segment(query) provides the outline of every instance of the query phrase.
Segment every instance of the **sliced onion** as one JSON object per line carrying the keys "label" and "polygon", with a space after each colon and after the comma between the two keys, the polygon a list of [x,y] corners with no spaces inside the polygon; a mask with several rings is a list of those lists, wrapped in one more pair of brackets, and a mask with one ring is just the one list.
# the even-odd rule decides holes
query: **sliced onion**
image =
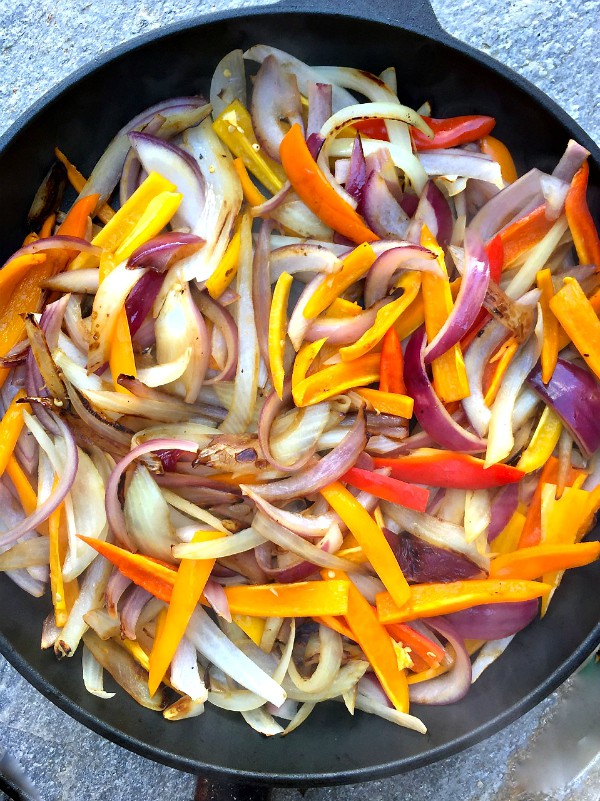
{"label": "sliced onion", "polygon": [[356,698],[355,703],[356,709],[375,715],[403,727],[417,732],[421,734],[427,734],[427,729],[424,723],[417,717],[407,713],[401,712],[382,703],[359,692]]}
{"label": "sliced onion", "polygon": [[334,680],[340,669],[343,657],[343,645],[341,636],[327,626],[319,625],[319,661],[310,678],[304,678],[299,672],[293,660],[291,660],[288,669],[289,677],[297,688],[306,693],[319,693],[327,689]]}
{"label": "sliced onion", "polygon": [[112,692],[105,692],[103,682],[103,667],[96,659],[92,652],[84,645],[82,656],[82,672],[84,685],[87,691],[96,696],[103,699],[110,699],[114,697],[116,693]]}
{"label": "sliced onion", "polygon": [[136,629],[140,615],[145,606],[152,597],[152,594],[140,586],[133,586],[128,591],[124,602],[120,611],[120,620],[121,636],[130,640],[136,640]]}
{"label": "sliced onion", "polygon": [[251,107],[251,113],[257,140],[270,158],[279,161],[279,147],[286,132],[292,125],[297,124],[304,130],[301,98],[295,74],[287,71],[274,55],[269,55],[263,61],[254,79]]}
{"label": "sliced onion", "polygon": [[454,225],[454,219],[447,199],[433,181],[428,181],[422,193],[415,211],[406,238],[418,243],[420,241],[422,225],[426,225],[442,247],[446,248],[449,244],[452,236]]}
{"label": "sliced onion", "polygon": [[300,295],[289,319],[287,334],[295,350],[299,350],[305,337],[313,322],[311,319],[304,316],[304,310],[317,288],[322,284],[326,277],[325,275],[318,274],[308,283]]}
{"label": "sliced onion", "polygon": [[178,690],[188,696],[196,703],[203,703],[207,700],[208,694],[207,689],[201,677],[198,669],[197,654],[195,647],[185,635],[180,641],[171,663],[170,674],[171,684]]}
{"label": "sliced onion", "polygon": [[539,605],[538,598],[528,601],[483,605],[448,614],[446,618],[454,627],[458,634],[465,639],[486,640],[497,640],[515,634],[531,623],[537,615]]}
{"label": "sliced onion", "polygon": [[342,442],[316,463],[300,474],[265,485],[257,485],[254,490],[262,497],[268,500],[285,500],[297,497],[305,497],[317,491],[328,484],[339,479],[355,463],[358,456],[364,449],[366,442],[365,412],[361,409],[352,428]]}
{"label": "sliced onion", "polygon": [[518,484],[510,484],[500,488],[492,502],[491,511],[491,520],[488,529],[488,542],[492,542],[504,529],[518,507],[520,489]]}
{"label": "sliced onion", "polygon": [[527,377],[527,382],[550,408],[559,416],[585,456],[590,457],[600,446],[600,389],[596,380],[588,370],[563,359],[559,358],[552,377],[546,386],[542,380],[540,363],[536,365]]}
{"label": "sliced onion", "polygon": [[542,174],[538,169],[533,169],[505,188],[485,204],[470,223],[469,228],[477,232],[484,241],[488,241],[507,224],[524,215],[530,210],[543,202],[540,181]]}
{"label": "sliced onion", "polygon": [[363,660],[353,659],[341,667],[337,675],[328,687],[318,693],[307,693],[297,688],[288,677],[285,678],[282,685],[289,699],[297,701],[315,703],[340,697],[351,690],[362,677],[370,666],[368,662]]}
{"label": "sliced onion", "polygon": [[95,294],[99,285],[99,270],[96,268],[86,268],[60,273],[44,280],[41,285],[43,288],[66,293]]}
{"label": "sliced onion", "polygon": [[566,183],[570,184],[574,176],[579,169],[590,154],[588,150],[573,140],[569,140],[566,150],[552,173],[554,177]]}
{"label": "sliced onion", "polygon": [[312,81],[308,83],[308,116],[306,133],[307,139],[313,134],[317,134],[323,125],[332,113],[332,88],[331,84]]}
{"label": "sliced onion", "polygon": [[[325,338],[332,345],[343,345],[355,343],[373,324],[378,311],[386,305],[399,298],[401,293],[397,292],[374,302],[368,309],[353,317],[344,318],[326,317],[319,317],[313,320],[307,319],[301,314],[302,319],[308,324],[308,329],[304,335],[304,339],[310,342]],[[312,282],[306,289],[307,295],[312,294],[308,289],[312,289]]]}
{"label": "sliced onion", "polygon": [[453,666],[444,674],[429,680],[410,685],[410,698],[413,703],[432,705],[441,705],[453,703],[462,699],[469,690],[471,683],[471,662],[462,638],[451,623],[445,617],[427,618],[427,625],[447,640],[454,650],[455,658]]}
{"label": "sliced onion", "polygon": [[388,249],[384,250],[377,258],[367,274],[365,284],[364,299],[365,305],[368,309],[378,300],[386,296],[388,292],[391,279],[396,271],[400,269],[408,269],[426,271],[441,275],[434,253],[424,247],[407,242],[398,242]]}
{"label": "sliced onion", "polygon": [[231,623],[232,618],[227,597],[222,586],[210,578],[206,584],[204,590],[204,594],[208,602],[214,611],[221,617]]}
{"label": "sliced onion", "polygon": [[23,539],[19,542],[15,543],[12,547],[0,554],[0,571],[13,570],[46,565],[49,563],[49,547],[47,537],[32,536],[31,538]]}
{"label": "sliced onion", "polygon": [[499,164],[484,154],[463,150],[459,148],[451,148],[419,153],[419,158],[428,176],[458,176],[492,183],[500,189],[505,188]]}
{"label": "sliced onion", "polygon": [[[329,402],[322,402],[305,408],[299,411],[291,411],[289,415],[277,419],[283,423],[287,422],[286,417],[290,422],[283,431],[278,430],[272,432],[271,441],[271,449],[279,463],[284,464],[295,463],[298,453],[308,453],[313,454],[319,448],[321,436],[330,423],[331,415]],[[288,472],[290,468],[286,468],[283,472]]]}
{"label": "sliced onion", "polygon": [[168,506],[159,488],[147,469],[142,465],[137,465],[126,492],[124,510],[127,532],[136,549],[152,557],[166,561],[172,561],[171,548],[177,541],[174,530],[170,522]]}
{"label": "sliced onion", "polygon": [[501,656],[513,639],[514,635],[510,635],[499,640],[491,640],[485,643],[477,655],[472,665],[472,684],[476,681],[487,668]]}
{"label": "sliced onion", "polygon": [[441,356],[461,340],[464,335],[469,331],[481,309],[488,287],[490,279],[490,271],[489,262],[483,243],[475,233],[467,230],[465,238],[465,264],[460,289],[452,310],[437,334],[428,345],[425,350],[425,362],[429,363]]}
{"label": "sliced onion", "polygon": [[213,117],[218,117],[236,98],[246,107],[246,79],[243,53],[239,48],[226,54],[221,60],[216,67],[211,80],[210,95],[210,100],[213,110]]}
{"label": "sliced onion", "polygon": [[294,276],[300,273],[307,273],[316,272],[329,274],[339,272],[342,266],[339,256],[328,247],[323,244],[304,242],[293,243],[272,249],[270,257],[271,279],[274,283],[284,271]]}
{"label": "sliced onion", "polygon": [[63,235],[54,235],[54,236],[38,239],[18,249],[1,267],[4,267],[16,258],[23,256],[35,254],[53,250],[60,250],[82,252],[98,256],[102,253],[101,248],[92,245],[84,239],[76,237]]}
{"label": "sliced onion", "polygon": [[563,213],[565,200],[570,186],[570,184],[554,176],[542,175],[540,182],[542,192],[546,205],[546,215],[548,219],[555,220]]}
{"label": "sliced onion", "polygon": [[282,472],[297,472],[304,468],[313,456],[316,448],[316,442],[312,448],[300,453],[301,454],[292,465],[283,464],[273,456],[270,443],[271,431],[274,421],[280,413],[291,401],[291,382],[287,381],[284,386],[283,396],[281,400],[275,391],[270,393],[262,407],[258,424],[258,440],[264,457],[275,470]]}
{"label": "sliced onion", "polygon": [[[383,176],[373,170],[368,177],[360,195],[361,203],[361,210],[370,228],[382,238],[405,238],[408,229],[409,218],[391,192]],[[347,184],[348,192],[352,187],[352,183],[349,188]]]}
{"label": "sliced onion", "polygon": [[153,270],[147,270],[140,278],[130,291],[125,302],[125,308],[129,324],[130,333],[133,338],[141,327],[151,309],[163,284],[163,276]]}
{"label": "sliced onion", "polygon": [[272,298],[271,291],[270,263],[269,259],[270,249],[270,239],[273,223],[269,220],[265,220],[262,224],[255,245],[252,266],[252,301],[254,309],[254,322],[257,334],[259,350],[265,365],[269,365],[269,349],[268,345],[269,319]]}
{"label": "sliced onion", "polygon": [[330,529],[336,517],[331,512],[318,515],[311,515],[294,512],[276,507],[251,490],[251,487],[246,486],[245,491],[259,510],[273,521],[303,537],[316,538],[323,537]]}
{"label": "sliced onion", "polygon": [[409,341],[405,355],[405,378],[408,394],[415,400],[414,413],[425,431],[440,445],[451,450],[473,452],[485,451],[485,442],[475,435],[468,432],[456,423],[440,402],[430,381],[424,363],[424,351],[426,335],[423,327],[414,333]]}
{"label": "sliced onion", "polygon": [[471,579],[484,576],[480,566],[474,562],[466,555],[453,550],[449,547],[442,547],[405,532],[395,535],[385,529],[386,537],[399,563],[403,573],[409,582],[424,583],[434,582],[439,583]]}
{"label": "sliced onion", "polygon": [[[173,556],[178,559],[188,558],[193,559],[220,559],[251,550],[265,542],[265,538],[252,528],[247,529],[223,538],[198,543],[184,542],[173,547]],[[192,537],[197,530],[196,525],[186,531],[179,529],[178,533],[181,538]]]}
{"label": "sliced onion", "polygon": [[147,267],[159,273],[164,272],[180,260],[198,251],[205,244],[202,239],[194,234],[175,231],[171,231],[160,234],[137,248],[128,259],[127,264],[128,270],[137,267]]}

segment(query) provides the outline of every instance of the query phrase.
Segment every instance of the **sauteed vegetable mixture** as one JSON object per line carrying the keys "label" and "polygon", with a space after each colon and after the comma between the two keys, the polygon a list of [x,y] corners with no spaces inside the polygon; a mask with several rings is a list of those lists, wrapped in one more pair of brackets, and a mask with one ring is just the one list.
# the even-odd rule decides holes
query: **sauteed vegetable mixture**
{"label": "sauteed vegetable mixture", "polygon": [[274,48],[261,45],[227,54],[215,69],[209,97],[170,98],[141,113],[120,130],[87,179],[61,150],[32,203],[27,240],[0,271],[0,474],[0,570],[30,594],[52,599],[40,642],[60,659],[81,654],[85,687],[105,699],[104,670],[140,704],[174,720],[200,715],[208,703],[239,713],[265,736],[292,732],[319,702],[334,699],[419,732],[426,728],[408,705],[455,703],[519,631],[548,610],[566,570],[598,560],[600,543],[583,541],[600,505],[600,241],[587,205],[588,151],[571,140],[551,175],[534,167],[519,177],[506,146],[493,136],[495,120],[485,115],[438,119],[427,101],[417,111],[400,104],[393,68],[376,75],[348,67],[311,67]]}

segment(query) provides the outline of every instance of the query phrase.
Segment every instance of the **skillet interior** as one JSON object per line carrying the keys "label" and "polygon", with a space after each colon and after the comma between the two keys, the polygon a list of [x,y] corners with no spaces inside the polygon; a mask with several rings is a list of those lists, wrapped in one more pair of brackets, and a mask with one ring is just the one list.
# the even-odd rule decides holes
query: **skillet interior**
{"label": "skillet interior", "polygon": [[[49,602],[32,599],[7,580],[0,580],[0,646],[5,655],[34,685],[65,710],[100,733],[147,756],[186,770],[236,774],[236,778],[295,786],[358,781],[403,771],[448,755],[487,736],[527,710],[559,684],[600,641],[600,601],[597,565],[568,574],[547,617],[516,638],[506,655],[483,675],[465,700],[449,708],[415,708],[431,732],[423,738],[361,713],[352,718],[335,702],[317,710],[293,737],[265,739],[252,732],[240,717],[211,708],[199,719],[172,724],[136,705],[122,692],[114,702],[104,702],[84,692],[78,655],[71,664],[57,664],[52,655],[39,651],[39,630]],[[209,78],[218,59],[230,49],[264,41],[291,52],[310,63],[350,64],[377,72],[393,63],[398,70],[400,99],[414,106],[431,99],[437,116],[478,112],[498,117],[497,135],[509,145],[520,169],[532,166],[550,170],[561,154],[570,134],[594,151],[590,182],[598,189],[598,151],[580,129],[546,99],[514,76],[518,86],[499,73],[485,57],[473,55],[434,27],[428,29],[440,42],[416,32],[343,16],[312,14],[288,15],[262,9],[256,14],[237,18],[225,13],[202,27],[179,30],[120,55],[70,86],[22,125],[0,155],[3,188],[0,203],[0,239],[3,259],[18,246],[24,235],[23,223],[32,197],[52,158],[52,148],[57,144],[85,173],[89,171],[113,134],[139,110],[168,96],[207,91]],[[598,191],[592,203],[599,212]]]}

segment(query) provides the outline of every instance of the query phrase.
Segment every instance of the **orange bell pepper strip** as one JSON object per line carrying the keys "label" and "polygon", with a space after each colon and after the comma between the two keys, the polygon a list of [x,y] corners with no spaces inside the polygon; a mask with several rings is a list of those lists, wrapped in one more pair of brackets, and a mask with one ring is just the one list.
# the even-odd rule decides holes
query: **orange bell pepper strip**
{"label": "orange bell pepper strip", "polygon": [[379,371],[380,357],[377,352],[360,357],[349,363],[339,363],[325,368],[298,382],[293,389],[293,397],[297,406],[302,407],[314,404],[352,388],[368,386],[379,379]]}
{"label": "orange bell pepper strip", "polygon": [[[425,323],[428,341],[432,341],[444,324],[452,309],[453,304],[443,251],[425,224],[421,234],[421,245],[436,253],[438,264],[445,278],[427,272],[422,275],[422,287]],[[460,401],[470,394],[466,370],[460,344],[458,343],[432,362],[433,382],[437,394],[442,402]]]}
{"label": "orange bell pepper strip", "polygon": [[406,394],[406,389],[403,376],[403,355],[400,340],[394,327],[391,327],[384,336],[380,360],[380,372],[379,391],[387,393]]}
{"label": "orange bell pepper strip", "polygon": [[346,577],[333,582],[325,581],[308,581],[286,584],[248,585],[232,585],[225,587],[225,593],[232,613],[263,617],[317,617],[322,615],[331,616],[345,615],[348,608],[348,594],[350,583]]}
{"label": "orange bell pepper strip", "polygon": [[[549,302],[550,309],[588,365],[595,375],[600,378],[600,322],[590,302],[577,281],[571,278],[565,278],[563,287]],[[544,342],[546,337],[544,327]]]}
{"label": "orange bell pepper strip", "polygon": [[[392,638],[379,621],[375,610],[352,583],[348,582],[349,586],[347,611],[345,615],[346,623],[352,632],[353,638],[357,641],[371,665],[389,699],[397,710],[408,713],[409,705],[408,687],[404,671],[399,669]],[[341,571],[323,570],[320,574],[329,581],[347,577]]]}
{"label": "orange bell pepper strip", "polygon": [[488,407],[493,404],[501,385],[502,381],[507,370],[519,347],[519,343],[512,337],[501,345],[497,353],[489,363],[493,371],[493,375],[484,395],[484,402]]}
{"label": "orange bell pepper strip", "polygon": [[335,191],[313,158],[307,146],[299,124],[294,124],[283,138],[280,147],[280,159],[286,174],[295,191],[308,208],[328,226],[357,244],[379,240],[379,236],[369,229],[355,209]]}
{"label": "orange bell pepper strip", "polygon": [[481,152],[489,156],[500,165],[501,174],[504,181],[508,184],[512,183],[518,179],[517,171],[512,157],[508,149],[505,144],[496,138],[488,135],[483,138],[481,142]]}
{"label": "orange bell pepper strip", "polygon": [[77,200],[73,205],[59,229],[57,233],[61,235],[84,238],[87,230],[88,222],[88,218],[93,216],[95,208],[100,196],[97,194],[92,194]]}
{"label": "orange bell pepper strip", "polygon": [[470,455],[437,449],[421,448],[406,456],[396,457],[374,457],[375,468],[390,468],[392,477],[405,481],[437,487],[460,489],[483,489],[497,487],[519,482],[524,476],[524,472],[506,464],[498,463],[486,468],[484,460]]}
{"label": "orange bell pepper strip", "polygon": [[[543,341],[540,359],[542,368],[542,380],[546,384],[550,381],[558,360],[559,344],[559,325],[556,317],[552,310],[551,305],[554,295],[551,270],[547,268],[537,273],[537,285],[541,293],[540,300],[543,322]],[[598,320],[592,310],[594,320]],[[600,321],[597,326],[600,328]]]}
{"label": "orange bell pepper strip", "polygon": [[294,363],[292,373],[292,388],[295,389],[299,384],[305,380],[312,365],[317,356],[326,342],[328,338],[323,338],[313,342],[304,344],[297,353]]}
{"label": "orange bell pepper strip", "polygon": [[293,278],[290,274],[284,272],[280,276],[276,284],[273,295],[269,318],[268,339],[269,364],[274,388],[279,398],[283,399],[283,388],[285,377],[284,357],[287,333],[287,309]]}
{"label": "orange bell pepper strip", "polygon": [[351,468],[340,478],[344,482],[384,500],[421,512],[425,512],[429,498],[429,491],[423,487],[412,484],[371,471],[358,468]]}
{"label": "orange bell pepper strip", "polygon": [[565,200],[565,212],[580,263],[596,265],[596,270],[600,272],[600,239],[593,219],[588,207],[586,198],[589,174],[589,165],[586,160],[573,178]]}
{"label": "orange bell pepper strip", "polygon": [[403,605],[399,607],[388,592],[377,593],[376,599],[379,621],[385,624],[400,622],[407,622],[421,618],[442,615],[485,604],[523,601],[541,597],[551,590],[550,586],[537,581],[486,579],[479,579],[447,583],[411,584],[409,600]]}
{"label": "orange bell pepper strip", "polygon": [[[163,625],[155,638],[149,660],[149,669],[148,686],[150,695],[154,695],[164,677],[184,634],[193,612],[200,599],[216,560],[212,559],[200,560],[182,559],[176,574],[169,605]],[[192,542],[203,542],[225,536],[222,532],[212,531],[198,531],[193,535]]]}
{"label": "orange bell pepper strip", "polygon": [[371,516],[349,491],[339,482],[335,482],[320,490],[321,494],[355,537],[375,571],[398,605],[405,603],[409,596],[410,592],[409,586],[395,557],[381,529]]}
{"label": "orange bell pepper strip", "polygon": [[303,314],[306,319],[312,319],[316,317],[322,312],[347,289],[364,276],[373,264],[377,257],[371,246],[367,243],[363,243],[351,251],[343,260],[340,270],[327,276],[315,291],[304,308]]}
{"label": "orange bell pepper strip", "polygon": [[12,259],[5,264],[0,271],[0,296],[7,299],[13,291],[16,285],[25,277],[32,267],[41,264],[46,261],[47,257],[46,253],[40,253],[36,254],[26,254]]}
{"label": "orange bell pepper strip", "polygon": [[[78,583],[76,579],[69,582],[64,581],[62,569],[67,550],[68,538],[65,522],[62,515],[63,509],[62,502],[50,515],[48,521],[49,551],[49,564],[51,595],[55,616],[56,626],[61,627],[65,625],[70,611],[78,595]],[[54,487],[59,482],[55,476]]]}
{"label": "orange bell pepper strip", "polygon": [[6,465],[6,473],[10,478],[16,490],[26,515],[31,515],[37,506],[37,496],[26,475],[22,469],[14,455],[10,455]]}
{"label": "orange bell pepper strip", "polygon": [[254,184],[242,159],[239,157],[234,159],[233,164],[241,184],[243,194],[245,199],[250,206],[258,206],[264,203],[267,199]]}
{"label": "orange bell pepper strip", "polygon": [[546,206],[544,202],[528,214],[508,226],[499,232],[504,252],[504,270],[511,269],[524,254],[541,241],[554,225],[554,221],[547,218],[546,213]]}
{"label": "orange bell pepper strip", "polygon": [[427,668],[437,668],[445,656],[445,649],[429,639],[412,628],[408,625],[401,623],[387,625],[387,629],[393,639],[411,649],[411,659],[414,655],[418,655],[426,664]]}
{"label": "orange bell pepper strip", "polygon": [[351,345],[342,347],[339,352],[343,362],[351,361],[371,351],[383,338],[386,333],[401,315],[417,297],[421,284],[421,278],[419,273],[406,271],[396,285],[404,289],[401,297],[384,306],[377,311],[374,323],[358,340]]}
{"label": "orange bell pepper strip", "polygon": [[43,223],[39,233],[40,238],[46,238],[52,236],[52,230],[56,220],[56,214],[49,214],[46,218]]}
{"label": "orange bell pepper strip", "polygon": [[10,404],[0,423],[0,476],[4,473],[11,458],[24,425],[23,414],[23,410],[31,411],[29,404],[22,404],[18,401],[26,397],[26,392],[22,389],[17,392]]}
{"label": "orange bell pepper strip", "polygon": [[536,579],[548,573],[586,565],[600,558],[600,542],[588,542],[587,543],[548,545],[544,544],[522,549],[499,556],[491,560],[489,577],[499,579],[521,579],[525,580]]}
{"label": "orange bell pepper strip", "polygon": [[412,417],[414,406],[414,400],[408,396],[379,390],[362,388],[364,389],[357,389],[356,393],[362,397],[367,403],[368,407],[372,407],[377,413],[385,413],[394,415],[408,419]]}
{"label": "orange bell pepper strip", "polygon": [[[87,182],[85,178],[80,172],[59,149],[55,147],[54,152],[56,157],[65,167],[67,171],[67,176],[69,181],[75,190],[80,193]],[[108,204],[104,204],[97,210],[96,215],[105,225],[116,214]]]}
{"label": "orange bell pepper strip", "polygon": [[338,616],[331,616],[323,615],[321,616],[317,616],[313,618],[315,622],[328,626],[331,629],[353,641],[355,641],[355,637],[352,631],[346,622],[344,617]]}
{"label": "orange bell pepper strip", "polygon": [[78,535],[80,539],[88,544],[109,561],[125,576],[130,579],[137,585],[142,587],[155,596],[166,603],[170,602],[173,588],[177,574],[176,569],[172,566],[142,555],[133,553],[107,542]]}

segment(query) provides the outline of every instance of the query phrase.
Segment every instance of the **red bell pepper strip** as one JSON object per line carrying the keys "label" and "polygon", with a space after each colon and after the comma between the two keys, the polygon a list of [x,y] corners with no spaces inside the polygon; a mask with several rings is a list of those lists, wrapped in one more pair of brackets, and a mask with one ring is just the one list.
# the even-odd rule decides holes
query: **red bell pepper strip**
{"label": "red bell pepper strip", "polygon": [[376,468],[390,468],[392,477],[405,481],[409,481],[430,486],[461,489],[482,489],[502,486],[520,481],[526,473],[516,468],[500,463],[484,468],[485,461],[470,455],[435,449],[421,448],[409,455],[395,458],[378,457],[373,460]]}
{"label": "red bell pepper strip", "polygon": [[381,354],[379,391],[406,395],[406,389],[403,376],[403,355],[399,338],[395,328],[391,327],[384,336]]}
{"label": "red bell pepper strip", "polygon": [[[486,246],[490,270],[490,279],[499,284],[503,267],[503,244],[500,236],[496,235]],[[492,317],[485,308],[482,308],[471,328],[465,335],[461,341],[461,345],[463,352]]]}
{"label": "red bell pepper strip", "polygon": [[542,203],[528,214],[507,226],[499,234],[502,240],[504,251],[504,257],[503,270],[511,269],[524,254],[541,241],[553,226],[555,221],[546,217],[546,204]]}
{"label": "red bell pepper strip", "polygon": [[565,210],[567,219],[579,260],[581,264],[592,264],[596,266],[596,270],[600,272],[600,239],[588,207],[586,197],[589,173],[589,166],[587,160],[574,176],[565,200]]}
{"label": "red bell pepper strip", "polygon": [[327,225],[357,244],[379,240],[379,236],[369,229],[360,216],[333,188],[313,158],[305,142],[301,127],[295,123],[283,138],[280,147],[280,158],[286,174],[295,191],[303,202]]}
{"label": "red bell pepper strip", "polygon": [[341,480],[376,497],[422,512],[426,509],[429,497],[429,491],[424,488],[393,478],[370,471],[358,468],[352,468],[343,475]]}
{"label": "red bell pepper strip", "polygon": [[406,647],[411,648],[411,658],[417,655],[425,662],[428,668],[434,668],[438,667],[445,656],[445,651],[443,647],[435,643],[406,624],[402,623],[394,623],[387,626],[387,630],[395,641],[400,642]]}
{"label": "red bell pepper strip", "polygon": [[[495,118],[477,115],[439,119],[423,116],[423,120],[430,126],[434,133],[433,139],[429,139],[422,133],[416,130],[412,130],[413,138],[416,149],[421,151],[453,147],[475,141],[489,134],[495,125]],[[367,120],[353,123],[353,127],[371,138],[387,141],[388,135],[384,120]]]}

